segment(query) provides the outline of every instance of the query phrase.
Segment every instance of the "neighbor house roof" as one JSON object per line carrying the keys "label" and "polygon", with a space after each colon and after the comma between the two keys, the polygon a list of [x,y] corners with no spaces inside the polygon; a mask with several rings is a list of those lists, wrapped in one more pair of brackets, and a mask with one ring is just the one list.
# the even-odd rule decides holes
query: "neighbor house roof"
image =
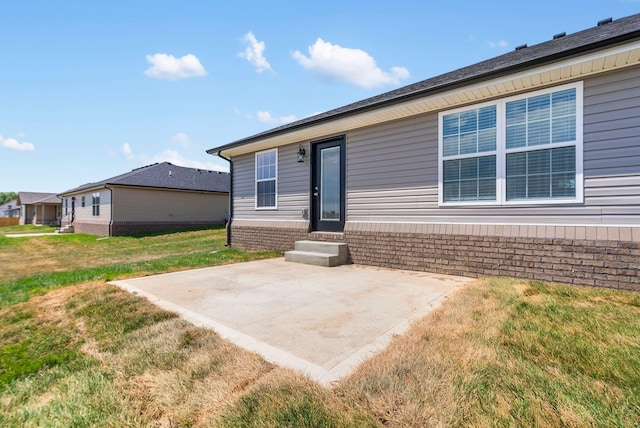
{"label": "neighbor house roof", "polygon": [[61,202],[55,193],[29,192],[19,192],[17,201],[19,205],[42,204],[60,204]]}
{"label": "neighbor house roof", "polygon": [[100,181],[85,184],[61,193],[60,195],[75,193],[84,190],[93,189],[112,185],[184,190],[214,192],[229,192],[229,174],[222,172],[176,166],[168,162],[162,162],[135,169],[129,172]]}
{"label": "neighbor house roof", "polygon": [[506,54],[400,88],[282,126],[208,150],[208,154],[216,154],[226,150],[322,124],[327,122],[376,109],[466,86],[477,82],[510,74],[578,56],[607,47],[611,47],[640,39],[640,14],[614,20],[603,20],[595,27],[567,35],[560,33],[551,40],[531,46],[523,45]]}
{"label": "neighbor house roof", "polygon": [[9,201],[4,204],[0,205],[0,212],[4,212],[5,211],[19,209],[20,207],[16,198],[13,200]]}

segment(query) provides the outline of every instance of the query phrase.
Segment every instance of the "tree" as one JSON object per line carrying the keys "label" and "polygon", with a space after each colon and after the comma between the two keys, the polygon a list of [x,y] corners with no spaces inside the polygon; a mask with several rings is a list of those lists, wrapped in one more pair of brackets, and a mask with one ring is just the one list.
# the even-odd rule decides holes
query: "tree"
{"label": "tree", "polygon": [[11,201],[17,198],[17,193],[15,192],[0,192],[0,205],[2,205]]}

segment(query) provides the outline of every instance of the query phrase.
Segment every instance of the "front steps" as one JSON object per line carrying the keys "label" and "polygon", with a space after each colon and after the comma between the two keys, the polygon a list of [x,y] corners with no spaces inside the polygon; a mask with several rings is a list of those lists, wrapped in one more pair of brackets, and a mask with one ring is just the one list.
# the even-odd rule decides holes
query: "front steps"
{"label": "front steps", "polygon": [[295,244],[295,250],[285,252],[285,261],[320,266],[331,267],[346,264],[348,257],[348,247],[346,243],[341,243],[318,241],[308,241],[297,241]]}
{"label": "front steps", "polygon": [[65,225],[58,230],[57,233],[63,234],[68,233],[74,233],[74,226],[72,225]]}

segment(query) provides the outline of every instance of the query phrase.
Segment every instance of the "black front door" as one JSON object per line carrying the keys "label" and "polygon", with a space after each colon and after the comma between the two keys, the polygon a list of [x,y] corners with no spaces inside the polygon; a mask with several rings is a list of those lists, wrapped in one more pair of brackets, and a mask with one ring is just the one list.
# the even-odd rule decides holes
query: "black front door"
{"label": "black front door", "polygon": [[345,221],[345,138],[339,137],[333,139],[312,143],[312,199],[311,203],[312,209],[312,231],[343,232]]}

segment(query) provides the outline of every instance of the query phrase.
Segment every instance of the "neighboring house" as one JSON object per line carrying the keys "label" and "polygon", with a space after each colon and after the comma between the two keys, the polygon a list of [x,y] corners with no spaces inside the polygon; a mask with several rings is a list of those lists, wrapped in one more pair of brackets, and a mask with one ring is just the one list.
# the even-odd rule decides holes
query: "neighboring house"
{"label": "neighboring house", "polygon": [[0,217],[7,218],[11,218],[20,217],[20,211],[21,209],[19,204],[18,206],[17,198],[13,200],[8,202],[4,204],[0,205]]}
{"label": "neighboring house", "polygon": [[107,236],[125,235],[150,232],[180,230],[225,224],[228,210],[229,173],[181,167],[164,162],[135,169],[127,173],[65,191],[59,195],[63,202],[62,227],[72,226],[75,232]]}
{"label": "neighboring house", "polygon": [[232,167],[232,215],[229,242],[236,247],[290,250],[297,239],[330,240],[347,243],[353,263],[472,276],[505,275],[585,285],[626,288],[640,291],[640,14],[616,20],[599,21],[598,26],[569,35],[557,34],[551,40],[532,46],[521,46],[501,56],[208,150],[210,154],[230,159]]}
{"label": "neighboring house", "polygon": [[20,219],[19,224],[50,225],[56,225],[59,221],[61,210],[61,202],[55,193],[27,192],[18,192],[17,204],[21,206]]}

